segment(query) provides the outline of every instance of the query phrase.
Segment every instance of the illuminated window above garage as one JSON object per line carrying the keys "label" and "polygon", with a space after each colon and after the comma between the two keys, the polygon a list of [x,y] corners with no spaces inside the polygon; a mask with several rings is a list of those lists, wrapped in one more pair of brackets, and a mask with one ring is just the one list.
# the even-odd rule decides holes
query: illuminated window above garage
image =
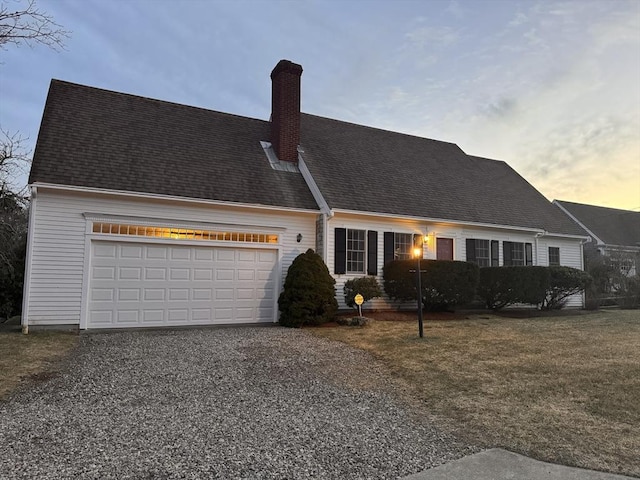
{"label": "illuminated window above garage", "polygon": [[120,224],[110,223],[94,222],[92,232],[99,234],[136,236],[168,239],[237,242],[277,244],[279,235],[254,232],[236,232],[193,229],[140,225]]}

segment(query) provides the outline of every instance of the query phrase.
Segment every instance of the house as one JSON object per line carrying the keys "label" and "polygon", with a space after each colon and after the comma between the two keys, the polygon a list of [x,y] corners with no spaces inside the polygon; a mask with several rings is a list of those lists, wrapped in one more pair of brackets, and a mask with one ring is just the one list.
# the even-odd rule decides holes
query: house
{"label": "house", "polygon": [[[272,113],[270,122],[54,80],[50,86],[30,173],[31,207],[23,309],[23,326],[74,325],[81,329],[270,322],[278,320],[277,300],[287,269],[296,256],[312,247],[321,255],[337,282],[337,298],[343,307],[342,286],[347,279],[367,275],[381,277],[385,261],[409,256],[414,242],[424,243],[424,258],[470,260],[482,265],[548,265],[550,251],[561,264],[581,268],[583,231],[504,162],[468,156],[457,145],[300,113],[301,66],[282,59],[272,71]],[[392,303],[383,298],[372,302],[374,308],[390,308]]]}
{"label": "house", "polygon": [[637,259],[640,255],[640,212],[603,207],[558,200],[554,200],[554,204],[558,206],[570,218],[590,237],[585,246],[585,253],[592,253],[607,256],[619,264],[621,272],[628,276],[635,275],[637,271]]}

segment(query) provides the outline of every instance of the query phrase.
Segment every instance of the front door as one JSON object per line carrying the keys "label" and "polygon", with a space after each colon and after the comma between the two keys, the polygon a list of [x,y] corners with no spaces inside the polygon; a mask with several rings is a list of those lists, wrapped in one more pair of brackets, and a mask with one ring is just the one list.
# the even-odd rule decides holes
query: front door
{"label": "front door", "polygon": [[437,238],[436,240],[437,260],[453,260],[453,239],[447,238]]}

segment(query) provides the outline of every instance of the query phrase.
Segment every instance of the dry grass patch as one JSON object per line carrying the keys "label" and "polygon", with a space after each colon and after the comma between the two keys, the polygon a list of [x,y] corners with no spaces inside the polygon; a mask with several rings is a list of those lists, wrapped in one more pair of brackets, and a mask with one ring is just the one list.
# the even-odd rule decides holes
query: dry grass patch
{"label": "dry grass patch", "polygon": [[411,403],[455,426],[456,432],[469,440],[489,446],[499,446],[543,460],[569,465],[640,476],[640,353],[640,316],[637,311],[607,311],[585,315],[515,319],[486,315],[451,321],[427,320],[424,339],[418,339],[415,314],[381,313],[371,315],[378,320],[366,328],[317,328],[311,330],[317,335],[344,342],[368,351],[384,361],[405,388],[400,389]]}
{"label": "dry grass patch", "polygon": [[14,390],[26,379],[45,379],[56,373],[56,363],[66,356],[78,342],[78,333],[62,332],[35,332],[24,336],[20,331],[15,332],[0,332],[0,399],[4,398],[8,393]]}

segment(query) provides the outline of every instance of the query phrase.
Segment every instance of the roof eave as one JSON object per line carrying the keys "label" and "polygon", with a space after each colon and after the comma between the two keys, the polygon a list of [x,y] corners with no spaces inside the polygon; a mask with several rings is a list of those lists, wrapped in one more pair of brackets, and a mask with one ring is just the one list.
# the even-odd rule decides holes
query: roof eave
{"label": "roof eave", "polygon": [[221,206],[247,208],[274,211],[286,211],[294,213],[307,213],[317,215],[321,210],[289,207],[226,201],[177,196],[120,190],[107,189],[92,187],[77,186],[39,182],[34,182],[28,186],[31,188],[56,190],[80,193],[111,195],[126,197],[140,198],[150,200],[159,200],[198,204],[214,205]]}

